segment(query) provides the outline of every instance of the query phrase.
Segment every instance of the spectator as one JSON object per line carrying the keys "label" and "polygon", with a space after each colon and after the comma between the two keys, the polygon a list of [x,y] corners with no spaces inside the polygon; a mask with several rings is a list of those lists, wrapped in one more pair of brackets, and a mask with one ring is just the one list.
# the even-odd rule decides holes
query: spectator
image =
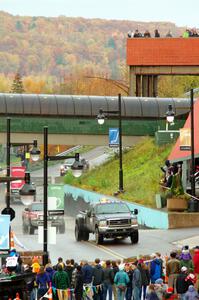
{"label": "spectator", "polygon": [[159,300],[159,299],[155,291],[155,287],[154,284],[150,284],[147,289],[146,296],[147,297],[143,299],[150,300]]}
{"label": "spectator", "polygon": [[119,267],[119,271],[116,274],[114,280],[115,285],[116,283],[117,289],[117,299],[120,300],[124,300],[125,296],[125,292],[127,287],[127,285],[129,282],[129,278],[127,274],[124,270],[124,265],[121,264]]}
{"label": "spectator", "polygon": [[59,257],[57,263],[54,267],[55,270],[57,270],[59,264],[60,265],[61,263],[63,270],[65,267],[65,263],[64,265],[63,258],[61,257]]}
{"label": "spectator", "polygon": [[95,259],[95,264],[93,268],[93,286],[95,287],[94,292],[93,300],[102,300],[103,298],[102,288],[101,286],[103,281],[104,273],[101,265],[100,264],[100,259],[96,258],[98,259]]}
{"label": "spectator", "polygon": [[155,38],[159,38],[160,36],[160,34],[157,28],[156,30],[155,28],[154,33]]}
{"label": "spectator", "polygon": [[166,35],[166,37],[170,37],[168,38],[172,37],[172,32],[169,30]]}
{"label": "spectator", "polygon": [[[116,261],[112,261],[112,267],[114,275],[114,278],[116,274],[119,270],[119,269],[118,265]],[[114,283],[112,286],[113,292],[114,300],[118,300],[117,297],[117,291],[116,286]],[[119,265],[121,262],[120,260],[120,262]]]}
{"label": "spectator", "polygon": [[197,279],[196,283],[196,287],[199,292],[199,250],[197,247],[194,251],[193,259],[194,269],[194,273]]}
{"label": "spectator", "polygon": [[51,283],[52,285],[53,277],[56,271],[53,269],[52,265],[48,264],[47,266],[46,264],[45,270],[48,276]]}
{"label": "spectator", "polygon": [[185,246],[182,248],[182,252],[179,258],[180,260],[180,267],[181,269],[184,265],[187,269],[189,274],[190,273],[193,273],[194,269],[194,267],[191,255],[189,250],[189,246]]}
{"label": "spectator", "polygon": [[180,271],[180,261],[176,258],[177,254],[176,252],[171,252],[170,255],[170,259],[167,261],[166,266],[166,274],[168,277],[168,287],[174,288],[173,289],[175,292],[176,290],[176,280]]}
{"label": "spectator", "polygon": [[188,271],[186,267],[184,265],[181,269],[181,273],[178,276],[176,280],[176,291],[180,296],[179,298],[182,300],[186,299],[185,298],[185,294],[187,291],[190,284],[191,286],[192,282],[186,279],[187,277],[187,271]]}
{"label": "spectator", "polygon": [[191,29],[190,33],[190,37],[198,37],[198,32],[197,34],[196,28],[192,28],[194,29]]}
{"label": "spectator", "polygon": [[92,280],[93,270],[92,266],[88,264],[88,261],[84,261],[83,263],[82,270],[83,276],[83,280],[84,284],[91,284]]}
{"label": "spectator", "polygon": [[155,286],[154,284],[155,291],[157,295],[159,300],[162,300],[165,293],[167,289],[166,283],[165,285],[162,278],[159,278],[161,279],[157,279],[155,282]]}
{"label": "spectator", "polygon": [[125,266],[125,271],[127,274],[129,278],[129,282],[127,283],[125,297],[126,300],[131,300],[132,296],[132,278],[133,274],[131,266],[129,263],[126,263]]}
{"label": "spectator", "polygon": [[162,265],[160,259],[159,260],[154,252],[151,256],[152,260],[150,264],[150,275],[151,283],[155,283],[156,280],[160,278],[161,278],[162,274]]}
{"label": "spectator", "polygon": [[33,257],[32,263],[31,268],[32,266],[32,272],[34,273],[38,273],[40,269],[40,265],[39,262],[38,257]]}
{"label": "spectator", "polygon": [[53,279],[55,286],[57,290],[58,299],[61,300],[67,300],[68,298],[68,294],[67,290],[69,287],[70,283],[68,274],[63,270],[63,265],[62,263],[57,265],[57,272],[54,274]]}
{"label": "spectator", "polygon": [[147,29],[144,33],[144,37],[146,38],[150,38],[151,36],[149,31]]}
{"label": "spectator", "polygon": [[166,292],[164,296],[164,299],[169,299],[173,300],[178,299],[178,298],[177,294],[174,294],[174,289],[171,287],[169,287]]}
{"label": "spectator", "polygon": [[69,278],[70,286],[71,288],[72,275],[72,271],[73,273],[74,268],[71,264],[71,261],[70,260],[66,260],[66,264],[64,270],[66,272],[67,272]]}
{"label": "spectator", "polygon": [[148,266],[144,263],[143,259],[140,259],[138,262],[138,268],[141,274],[142,284],[141,290],[141,294],[140,297],[144,299],[145,299],[146,295],[146,291],[148,284],[149,286],[150,280],[150,276]]}
{"label": "spectator", "polygon": [[132,282],[133,290],[133,299],[136,300],[141,300],[140,294],[141,294],[142,281],[141,274],[138,268],[137,267],[137,262],[136,262],[132,264],[133,274]]}
{"label": "spectator", "polygon": [[186,29],[184,33],[183,34],[183,38],[188,38],[190,36],[190,32],[189,29]]}
{"label": "spectator", "polygon": [[111,269],[111,264],[110,260],[107,260],[106,263],[106,265],[103,271],[104,271],[103,280],[103,300],[106,300],[107,296],[107,292],[109,296],[109,300],[112,300],[112,286],[114,282],[114,273],[112,267]]}
{"label": "spectator", "polygon": [[83,278],[82,267],[79,265],[77,265],[76,270],[75,283],[74,287],[75,287],[74,291],[75,297],[76,300],[82,300],[83,294]]}
{"label": "spectator", "polygon": [[47,291],[49,287],[50,280],[47,274],[44,269],[44,266],[40,266],[40,269],[36,277],[36,282],[38,286],[38,299],[39,299],[43,296],[44,296]]}
{"label": "spectator", "polygon": [[127,36],[128,38],[132,38],[132,36],[133,36],[131,31],[128,31]]}
{"label": "spectator", "polygon": [[136,38],[142,37],[142,34],[138,31],[140,30],[136,29],[134,34],[133,37]]}
{"label": "spectator", "polygon": [[163,167],[161,167],[162,172],[163,170],[164,176],[163,182],[166,183],[168,175],[169,175],[169,172],[168,171],[171,166],[170,162],[171,161],[167,160],[166,159],[165,164]]}
{"label": "spectator", "polygon": [[190,285],[188,288],[188,290],[185,294],[185,298],[183,299],[188,300],[195,300],[199,299],[199,295],[197,291],[196,290],[193,285]]}

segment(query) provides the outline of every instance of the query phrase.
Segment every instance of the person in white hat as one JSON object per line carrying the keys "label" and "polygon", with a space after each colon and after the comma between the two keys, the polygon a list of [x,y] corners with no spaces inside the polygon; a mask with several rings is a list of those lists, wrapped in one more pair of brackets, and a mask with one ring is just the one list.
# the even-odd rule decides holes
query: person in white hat
{"label": "person in white hat", "polygon": [[186,279],[187,275],[187,269],[184,265],[181,269],[181,271],[176,280],[176,290],[179,295],[180,295],[180,299],[182,299],[183,300],[190,284],[192,283],[190,281],[189,283]]}

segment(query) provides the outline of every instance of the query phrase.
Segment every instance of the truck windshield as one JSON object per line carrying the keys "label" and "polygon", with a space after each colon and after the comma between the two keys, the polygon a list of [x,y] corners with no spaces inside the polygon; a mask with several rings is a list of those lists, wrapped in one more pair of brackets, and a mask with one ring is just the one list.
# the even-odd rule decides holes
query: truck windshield
{"label": "truck windshield", "polygon": [[32,211],[42,211],[43,209],[43,203],[36,203],[32,204]]}
{"label": "truck windshield", "polygon": [[130,211],[127,205],[126,204],[118,203],[113,203],[107,204],[107,203],[105,204],[98,205],[94,208],[96,209],[96,213],[99,214],[107,214],[124,213],[129,213]]}

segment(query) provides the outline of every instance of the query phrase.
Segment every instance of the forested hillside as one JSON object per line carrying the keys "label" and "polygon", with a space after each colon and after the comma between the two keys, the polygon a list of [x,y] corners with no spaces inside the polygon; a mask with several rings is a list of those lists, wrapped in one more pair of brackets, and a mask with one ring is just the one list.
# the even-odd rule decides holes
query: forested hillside
{"label": "forested hillside", "polygon": [[96,75],[106,76],[113,79],[122,77],[121,70],[125,63],[126,39],[128,31],[138,29],[143,32],[147,29],[153,34],[155,28],[158,28],[164,37],[169,28],[175,34],[179,35],[183,29],[177,27],[172,23],[146,23],[142,22],[110,20],[96,19],[70,18],[63,16],[54,18],[50,17],[28,17],[14,16],[4,12],[0,12],[0,72],[7,75],[15,73],[19,70],[23,77],[32,75],[53,76],[59,78],[64,76],[68,77],[82,72],[87,75]]}

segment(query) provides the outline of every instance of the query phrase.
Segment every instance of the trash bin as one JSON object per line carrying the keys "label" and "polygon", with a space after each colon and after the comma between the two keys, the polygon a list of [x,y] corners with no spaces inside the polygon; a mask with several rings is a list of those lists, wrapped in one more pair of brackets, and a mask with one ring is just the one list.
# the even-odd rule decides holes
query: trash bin
{"label": "trash bin", "polygon": [[193,198],[191,198],[188,202],[188,212],[199,212],[199,200],[197,200]]}

